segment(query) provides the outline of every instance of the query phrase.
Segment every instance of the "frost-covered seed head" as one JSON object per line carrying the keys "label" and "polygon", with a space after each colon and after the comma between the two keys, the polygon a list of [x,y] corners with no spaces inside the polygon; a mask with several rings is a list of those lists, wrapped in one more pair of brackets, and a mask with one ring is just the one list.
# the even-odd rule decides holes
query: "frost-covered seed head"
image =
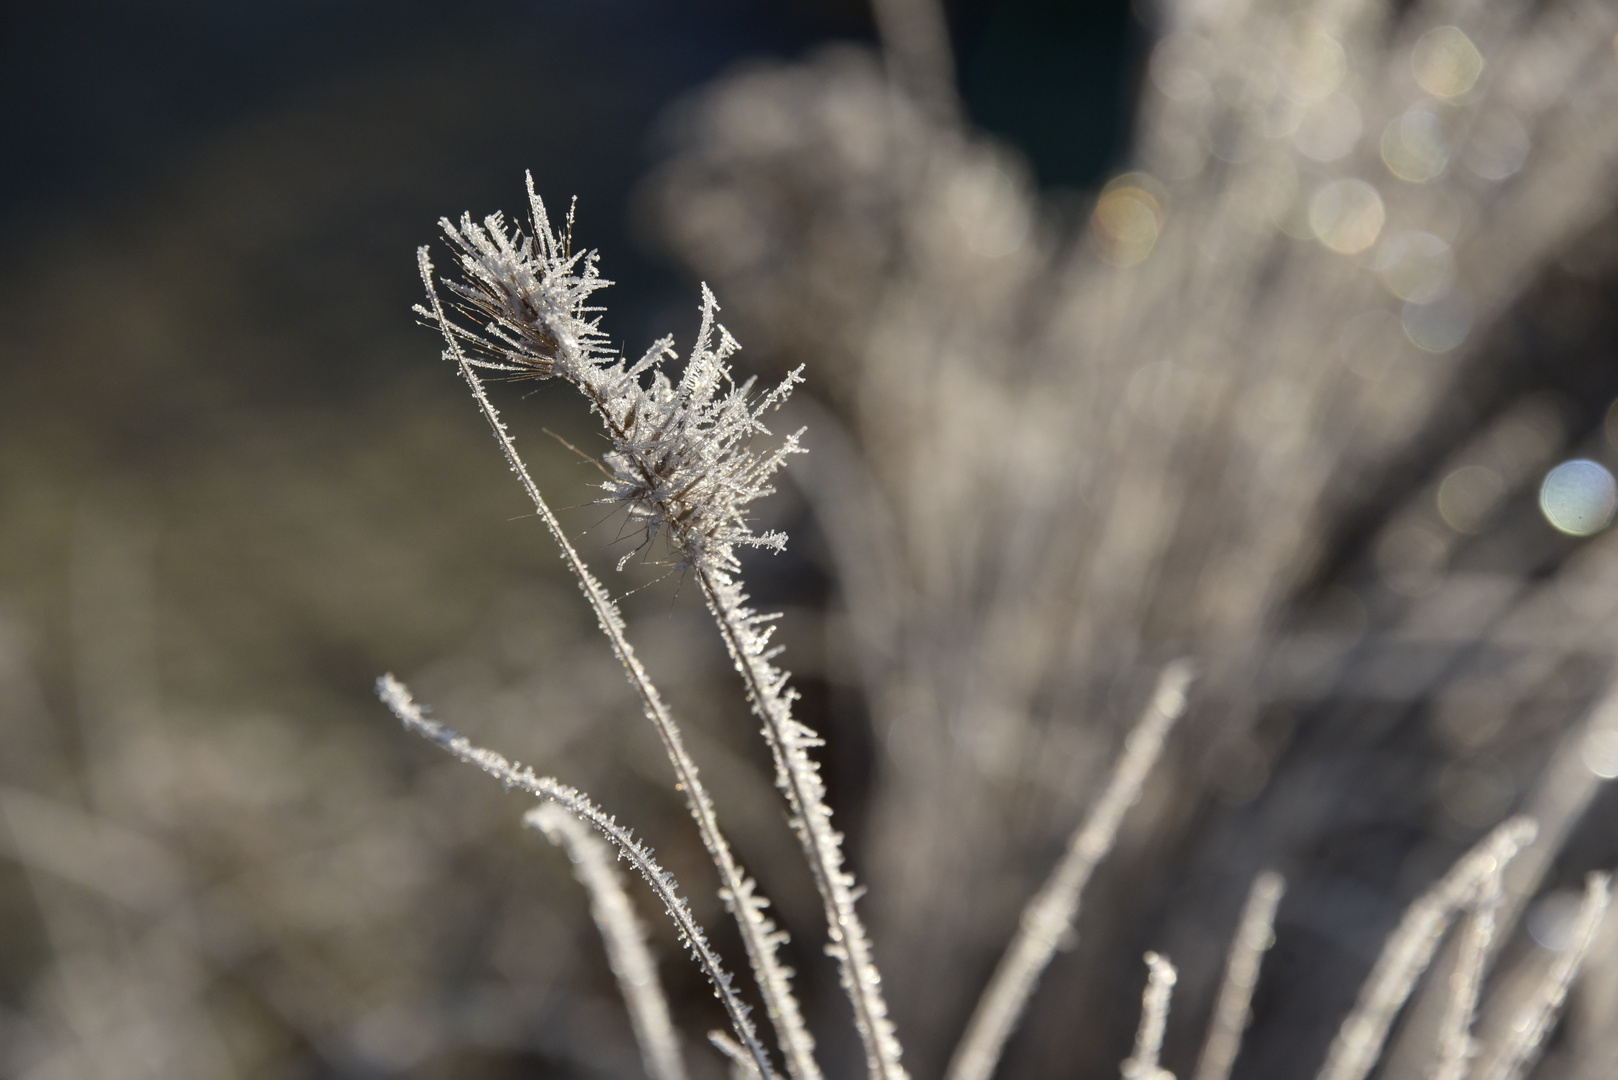
{"label": "frost-covered seed head", "polygon": [[589,296],[610,283],[598,274],[595,254],[571,251],[571,216],[564,232],[556,233],[528,177],[533,236],[508,226],[498,212],[477,223],[468,215],[440,222],[458,254],[462,280],[445,282],[455,308],[472,326],[444,318],[430,273],[424,273],[433,307],[417,309],[455,344],[464,344],[466,362],[518,378],[563,378],[583,393],[605,425],[612,449],[601,458],[610,475],[603,502],[625,506],[649,542],[662,533],[682,564],[734,572],[737,545],[781,549],[786,537],[778,532],[755,533],[747,522],[747,505],[774,490],[770,480],[790,454],[801,452],[800,430],[764,454],[750,448],[754,436],[770,434],[762,418],[781,405],[801,378],[801,367],[767,393],[754,395],[754,379],[736,385],[728,361],[740,347],[716,320],[718,302],[704,285],[699,335],[678,381],[670,380],[662,365],[675,356],[672,339],[662,338],[634,365],[608,349]]}

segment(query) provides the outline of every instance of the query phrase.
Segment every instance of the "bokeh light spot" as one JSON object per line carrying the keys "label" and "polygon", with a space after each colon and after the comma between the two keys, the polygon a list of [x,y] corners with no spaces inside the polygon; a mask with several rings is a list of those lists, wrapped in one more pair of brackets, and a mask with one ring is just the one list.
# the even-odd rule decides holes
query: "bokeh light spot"
{"label": "bokeh light spot", "polygon": [[1600,779],[1607,780],[1618,778],[1618,732],[1610,729],[1600,729],[1590,733],[1585,739],[1581,747],[1581,759],[1589,771]]}
{"label": "bokeh light spot", "polygon": [[1482,55],[1467,35],[1456,26],[1442,26],[1429,31],[1418,40],[1412,52],[1412,68],[1417,82],[1429,93],[1441,98],[1453,98],[1466,93],[1475,85],[1485,64]]}
{"label": "bokeh light spot", "polygon": [[1381,155],[1389,170],[1402,179],[1414,182],[1426,182],[1439,176],[1448,164],[1449,152],[1443,141],[1439,120],[1433,113],[1418,108],[1406,112],[1390,122],[1384,131],[1380,145]]}
{"label": "bokeh light spot", "polygon": [[1346,75],[1347,67],[1346,53],[1336,39],[1320,31],[1306,31],[1296,39],[1280,58],[1279,68],[1285,91],[1296,100],[1307,103],[1320,102],[1337,90]]}
{"label": "bokeh light spot", "polygon": [[1425,351],[1437,353],[1447,352],[1459,346],[1465,339],[1472,325],[1471,307],[1462,297],[1447,295],[1429,303],[1406,302],[1401,313],[1401,322],[1407,336],[1414,344]]}
{"label": "bokeh light spot", "polygon": [[1608,527],[1618,507],[1618,483],[1604,466],[1587,459],[1575,459],[1558,465],[1547,474],[1540,491],[1540,507],[1547,521],[1561,532],[1575,536],[1589,536]]}
{"label": "bokeh light spot", "polygon": [[1167,98],[1180,102],[1197,101],[1208,97],[1211,91],[1203,72],[1211,66],[1206,41],[1188,34],[1173,34],[1161,39],[1153,50],[1149,66],[1149,73],[1154,86]]}
{"label": "bokeh light spot", "polygon": [[1455,265],[1450,245],[1436,235],[1421,231],[1403,231],[1387,236],[1379,247],[1375,263],[1385,287],[1399,299],[1421,303],[1432,302],[1444,294],[1453,280]]}
{"label": "bokeh light spot", "polygon": [[1581,906],[1580,894],[1567,890],[1557,890],[1537,901],[1530,909],[1526,918],[1526,925],[1530,935],[1539,946],[1551,952],[1562,952],[1572,943],[1573,933]]}
{"label": "bokeh light spot", "polygon": [[1300,154],[1312,160],[1324,163],[1338,160],[1350,153],[1359,141],[1363,126],[1360,110],[1353,99],[1341,92],[1332,94],[1310,108],[1302,118],[1292,137],[1293,144]]}
{"label": "bokeh light spot", "polygon": [[1165,216],[1162,199],[1154,192],[1162,189],[1153,178],[1140,173],[1130,173],[1112,180],[1104,189],[1092,213],[1091,232],[1101,257],[1116,266],[1124,267],[1138,265],[1149,256],[1157,241]]}
{"label": "bokeh light spot", "polygon": [[1322,187],[1311,199],[1309,209],[1309,224],[1317,237],[1328,249],[1345,254],[1356,254],[1369,248],[1377,239],[1385,220],[1385,209],[1380,195],[1372,185],[1357,179],[1333,181]]}
{"label": "bokeh light spot", "polygon": [[1436,494],[1437,507],[1441,517],[1452,528],[1461,533],[1470,534],[1481,532],[1490,516],[1506,493],[1505,482],[1498,472],[1483,466],[1469,465],[1457,469],[1448,474],[1441,483]]}

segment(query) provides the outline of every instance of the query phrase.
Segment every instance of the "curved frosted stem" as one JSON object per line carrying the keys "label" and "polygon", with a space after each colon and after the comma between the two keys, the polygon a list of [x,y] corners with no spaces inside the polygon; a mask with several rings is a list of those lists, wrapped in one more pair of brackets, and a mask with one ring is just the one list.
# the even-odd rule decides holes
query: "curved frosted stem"
{"label": "curved frosted stem", "polygon": [[1148,968],[1148,981],[1143,996],[1142,1010],[1133,1053],[1121,1066],[1122,1080],[1173,1080],[1172,1075],[1158,1066],[1174,986],[1177,981],[1177,970],[1168,959],[1154,952],[1147,952],[1144,957]]}
{"label": "curved frosted stem", "polygon": [[603,585],[593,575],[567,537],[517,451],[511,437],[487,393],[472,359],[465,353],[445,316],[432,279],[432,268],[425,247],[418,252],[418,261],[431,306],[427,314],[444,332],[447,358],[454,362],[490,426],[504,454],[580,586],[642,706],[660,736],[702,840],[720,875],[723,899],[735,917],[756,980],[793,1080],[820,1080],[821,1073],[813,1057],[814,1046],[790,986],[788,973],[774,954],[786,937],[761,913],[767,903],[735,859],[718,825],[715,810],[671,714],[626,637],[622,616]]}
{"label": "curved frosted stem", "polygon": [[1355,1009],[1343,1023],[1316,1080],[1363,1080],[1380,1055],[1392,1023],[1432,959],[1453,914],[1469,901],[1487,878],[1499,875],[1507,863],[1536,835],[1533,821],[1519,816],[1503,823],[1456,863],[1440,881],[1410,905],[1379,956],[1359,994]]}
{"label": "curved frosted stem", "polygon": [[493,751],[478,747],[464,737],[425,716],[406,686],[388,674],[377,682],[377,694],[406,728],[432,741],[453,756],[479,768],[501,782],[509,791],[512,787],[561,806],[598,831],[638,871],[662,903],[680,935],[682,945],[690,949],[724,1007],[736,1037],[746,1049],[760,1075],[768,1080],[773,1076],[768,1057],[749,1018],[749,1010],[732,989],[732,981],[686,903],[673,876],[658,865],[652,852],[581,792],[552,778],[537,776],[531,768],[520,767]]}
{"label": "curved frosted stem", "polygon": [[542,831],[552,843],[563,847],[574,867],[575,876],[589,894],[592,914],[625,1003],[649,1080],[686,1080],[687,1075],[679,1047],[679,1042],[645,934],[615,866],[616,854],[608,842],[597,836],[583,820],[554,802],[546,802],[525,814],[524,823]]}
{"label": "curved frosted stem", "polygon": [[1138,800],[1147,775],[1158,760],[1169,731],[1183,712],[1193,667],[1186,661],[1175,661],[1162,671],[1148,707],[1130,734],[1101,795],[1070,840],[1067,851],[1047,881],[1024,910],[1016,936],[1008,946],[969,1023],[948,1070],[947,1080],[988,1080],[1039,979],[1071,927],[1078,912],[1084,889],[1098,864],[1111,851],[1124,813]]}
{"label": "curved frosted stem", "polygon": [[869,1076],[883,1080],[903,1080],[906,1074],[900,1062],[901,1053],[880,988],[880,976],[872,958],[869,942],[855,908],[855,878],[842,867],[841,836],[831,825],[831,811],[824,801],[825,787],[808,749],[821,744],[815,733],[792,717],[792,704],[797,694],[787,686],[787,675],[771,664],[771,617],[759,615],[747,607],[740,583],[719,567],[699,566],[698,575],[705,597],[747,691],[754,713],[764,722],[764,734],[774,756],[778,786],[787,798],[793,828],[800,841],[824,906],[830,952],[838,961],[842,985],[853,1007],[855,1022],[865,1050]]}
{"label": "curved frosted stem", "polygon": [[1544,1039],[1549,1032],[1572,984],[1589,951],[1610,903],[1610,876],[1602,873],[1588,875],[1585,894],[1573,926],[1569,941],[1547,973],[1544,980],[1506,1029],[1506,1038],[1486,1060],[1480,1062],[1473,1075],[1479,1080],[1520,1080],[1531,1066]]}
{"label": "curved frosted stem", "polygon": [[1243,1034],[1250,1017],[1250,1008],[1263,956],[1272,944],[1274,920],[1285,889],[1284,878],[1272,871],[1265,871],[1256,877],[1250,889],[1228,955],[1226,968],[1203,1049],[1200,1055],[1194,1080],[1227,1080],[1239,1051]]}

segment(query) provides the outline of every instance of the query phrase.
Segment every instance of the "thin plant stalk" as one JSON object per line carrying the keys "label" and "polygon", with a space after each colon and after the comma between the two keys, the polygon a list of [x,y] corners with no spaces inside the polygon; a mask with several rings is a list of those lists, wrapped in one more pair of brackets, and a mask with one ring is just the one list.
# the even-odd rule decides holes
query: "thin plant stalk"
{"label": "thin plant stalk", "polygon": [[755,714],[761,719],[777,770],[776,783],[787,799],[793,828],[800,841],[824,906],[829,938],[828,952],[838,961],[842,985],[854,1009],[856,1026],[865,1048],[869,1076],[888,1080],[902,1080],[907,1075],[900,1062],[900,1051],[880,988],[880,976],[871,955],[869,941],[855,909],[855,879],[843,867],[840,835],[831,824],[831,812],[824,801],[825,787],[808,749],[822,743],[815,734],[791,715],[796,693],[787,686],[787,675],[772,664],[769,644],[771,617],[758,615],[747,606],[741,583],[719,567],[702,566],[697,573],[706,600],[743,682]]}
{"label": "thin plant stalk", "polygon": [[1431,1074],[1433,1080],[1465,1080],[1477,1048],[1472,1032],[1485,973],[1497,927],[1497,920],[1504,898],[1502,865],[1481,882],[1462,936],[1454,970],[1449,980],[1449,999],[1439,1027],[1438,1062]]}
{"label": "thin plant stalk", "polygon": [[589,894],[592,916],[601,935],[611,968],[623,997],[649,1080],[686,1080],[687,1076],[679,1042],[645,934],[615,864],[616,852],[578,817],[554,802],[546,802],[525,814],[524,823],[542,831],[553,844],[563,847],[573,865],[575,877]]}
{"label": "thin plant stalk", "polygon": [[1187,661],[1175,661],[1162,671],[1148,706],[1130,734],[1101,795],[1070,840],[1067,851],[1045,884],[1024,909],[1017,933],[1006,950],[974,1012],[946,1073],[947,1080],[988,1080],[1043,971],[1070,932],[1086,886],[1097,865],[1111,851],[1124,813],[1138,800],[1146,777],[1160,757],[1167,735],[1184,710],[1193,667]]}
{"label": "thin plant stalk", "polygon": [[1568,835],[1609,780],[1593,771],[1587,763],[1590,747],[1618,737],[1618,678],[1613,678],[1589,710],[1586,719],[1569,730],[1560,740],[1525,802],[1524,809],[1541,827],[1536,839],[1511,866],[1505,880],[1505,898],[1500,917],[1503,929],[1510,930],[1539,886]]}
{"label": "thin plant stalk", "polygon": [[765,1080],[774,1077],[767,1054],[748,1015],[750,1008],[737,997],[729,974],[690,911],[673,876],[659,866],[650,850],[581,792],[550,777],[542,777],[493,751],[481,748],[436,721],[426,717],[406,686],[389,674],[378,680],[377,694],[406,728],[428,739],[458,759],[479,768],[501,782],[506,789],[516,789],[557,804],[594,828],[639,872],[661,902],[680,935],[681,944],[689,949],[708,979],[725,1010],[735,1036]]}
{"label": "thin plant stalk", "polygon": [[1504,866],[1536,835],[1533,821],[1517,816],[1500,825],[1457,862],[1439,882],[1410,905],[1379,956],[1359,994],[1355,1008],[1343,1022],[1316,1080],[1363,1080],[1380,1056],[1392,1023],[1432,959],[1453,914],[1469,901],[1485,878],[1502,873]]}
{"label": "thin plant stalk", "polygon": [[[1536,837],[1503,868],[1501,901],[1494,915],[1494,926],[1486,967],[1514,930],[1531,898],[1536,894],[1571,831],[1607,780],[1590,769],[1586,759],[1590,746],[1618,734],[1618,679],[1610,679],[1583,719],[1563,733],[1519,809],[1536,823]],[[1417,994],[1409,1018],[1384,1058],[1409,1070],[1424,1062],[1433,1044],[1435,1031],[1454,1001],[1448,979],[1432,978]],[[1454,958],[1440,958],[1439,964],[1452,964]]]}
{"label": "thin plant stalk", "polygon": [[[850,1001],[865,1053],[868,1076],[882,1080],[905,1080],[902,1055],[880,988],[881,979],[855,905],[855,880],[843,867],[841,835],[831,826],[831,811],[824,802],[825,788],[809,749],[822,744],[814,732],[792,717],[792,704],[797,695],[788,685],[788,676],[771,662],[780,650],[770,647],[774,618],[749,609],[741,581],[733,572],[734,556],[707,536],[689,531],[671,499],[655,496],[647,500],[645,517],[667,531],[671,544],[694,570],[706,601],[743,682],[775,760],[778,786],[786,797],[791,819],[823,903],[829,941],[828,952],[838,961],[841,984]],[[633,434],[617,417],[619,410],[596,386],[582,380],[575,384],[603,419],[614,442],[622,446],[633,441]],[[621,454],[622,466],[640,473],[636,478],[643,490],[657,491],[660,478],[634,454]],[[699,350],[710,337],[714,307],[711,295],[705,296],[704,323],[698,334]],[[788,454],[796,445],[795,436],[788,440]]]}
{"label": "thin plant stalk", "polygon": [[718,1030],[713,1030],[708,1033],[709,1042],[731,1062],[733,1080],[761,1080],[755,1064],[743,1047],[723,1032]]}
{"label": "thin plant stalk", "polygon": [[1121,1064],[1122,1080],[1173,1080],[1158,1065],[1174,988],[1178,971],[1168,959],[1154,952],[1147,952],[1144,958],[1148,968],[1148,982],[1143,994],[1142,1010],[1133,1054]]}
{"label": "thin plant stalk", "polygon": [[672,715],[628,641],[622,615],[603,585],[595,578],[566,535],[516,449],[513,440],[488,395],[471,357],[463,350],[444,312],[432,280],[432,266],[425,248],[418,250],[418,263],[431,305],[430,316],[443,331],[447,358],[454,362],[493,432],[503,452],[578,583],[625,674],[662,741],[703,842],[721,877],[721,896],[735,919],[768,1015],[776,1031],[789,1075],[795,1080],[820,1080],[822,1074],[813,1057],[814,1045],[790,986],[790,973],[774,955],[786,936],[761,912],[767,903],[735,859],[718,824],[714,808]]}
{"label": "thin plant stalk", "polygon": [[1472,1075],[1478,1080],[1521,1080],[1532,1065],[1543,1041],[1554,1023],[1573,981],[1585,960],[1610,903],[1610,874],[1594,873],[1587,877],[1585,894],[1574,922],[1568,943],[1557,957],[1540,985],[1505,1029],[1505,1038],[1478,1066]]}
{"label": "thin plant stalk", "polygon": [[1275,871],[1265,871],[1255,878],[1243,908],[1229,952],[1224,977],[1216,1001],[1207,1036],[1197,1064],[1194,1080],[1227,1080],[1240,1049],[1243,1033],[1250,1019],[1250,1007],[1264,954],[1272,944],[1275,917],[1285,889],[1285,880]]}
{"label": "thin plant stalk", "polygon": [[[459,227],[445,221],[446,232],[461,249],[466,282],[450,286],[468,310],[491,321],[483,336],[450,324],[435,291],[425,253],[420,258],[432,308],[424,313],[442,329],[451,353],[551,531],[556,535],[660,731],[679,770],[689,771],[673,723],[623,639],[621,622],[566,540],[520,462],[479,381],[475,365],[565,379],[585,397],[605,426],[614,449],[602,459],[611,477],[606,501],[625,504],[648,538],[663,534],[683,565],[694,570],[774,753],[780,785],[823,900],[830,942],[864,1047],[869,1075],[877,1080],[905,1080],[900,1051],[880,990],[880,979],[855,908],[853,879],[843,868],[839,836],[831,826],[817,767],[806,751],[820,741],[792,717],[787,677],[770,663],[771,619],[746,608],[735,546],[781,547],[783,535],[753,533],[746,521],[746,504],[771,490],[767,482],[788,455],[801,451],[796,433],[770,453],[758,457],[745,444],[752,435],[766,432],[761,417],[782,403],[801,376],[797,371],[759,399],[749,398],[751,383],[734,388],[726,361],[738,346],[716,321],[717,302],[704,288],[701,326],[689,361],[676,385],[658,367],[673,350],[665,338],[632,368],[601,350],[596,322],[586,318],[585,298],[602,284],[588,256],[581,274],[574,270],[578,258],[552,229],[529,180],[534,239],[507,233],[502,219],[492,215],[481,229],[465,217]],[[813,1045],[781,976],[771,1019],[791,1006],[790,1022],[777,1024],[784,1045],[797,1048],[798,1063],[788,1063],[795,1080],[818,1080],[810,1054]],[[464,338],[498,359],[473,361],[459,348]],[[721,842],[709,845],[717,863],[730,857]],[[772,973],[755,962],[761,983]]]}

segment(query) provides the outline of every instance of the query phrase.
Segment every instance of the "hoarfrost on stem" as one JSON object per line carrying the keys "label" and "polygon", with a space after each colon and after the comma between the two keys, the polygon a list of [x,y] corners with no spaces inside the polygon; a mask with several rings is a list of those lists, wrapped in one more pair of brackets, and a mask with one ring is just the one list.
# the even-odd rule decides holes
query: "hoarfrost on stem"
{"label": "hoarfrost on stem", "polygon": [[[445,282],[455,308],[480,329],[452,321],[439,297],[425,248],[417,254],[430,305],[416,310],[446,336],[447,356],[457,364],[597,612],[599,620],[664,739],[707,845],[735,897],[742,883],[667,711],[624,638],[621,618],[561,532],[484,392],[476,368],[520,378],[563,378],[583,394],[605,426],[612,448],[602,459],[608,503],[624,505],[650,542],[661,532],[683,568],[693,569],[776,760],[777,780],[824,905],[827,931],[873,1078],[904,1080],[901,1053],[880,989],[881,980],[855,906],[857,888],[844,863],[817,765],[807,752],[820,740],[793,716],[788,675],[770,663],[780,650],[770,647],[774,618],[747,607],[736,546],[782,549],[784,534],[753,532],[746,518],[748,504],[773,491],[770,481],[789,455],[800,452],[801,429],[763,454],[752,449],[753,436],[769,433],[763,418],[781,405],[801,378],[801,367],[767,393],[754,395],[754,379],[735,385],[727,362],[739,346],[716,321],[717,301],[704,286],[701,330],[678,382],[670,379],[661,365],[675,355],[670,338],[661,339],[634,365],[606,348],[591,295],[605,284],[593,255],[572,252],[571,229],[554,231],[528,176],[533,237],[507,227],[503,215],[440,222],[457,251],[464,279]],[[774,930],[749,924],[744,903],[737,909],[748,948],[795,1080],[814,1080],[819,1074],[783,970],[773,962]]]}
{"label": "hoarfrost on stem", "polygon": [[747,522],[747,505],[774,491],[771,480],[789,455],[801,452],[801,429],[762,454],[750,448],[753,437],[770,434],[763,418],[782,404],[802,378],[800,366],[770,391],[755,394],[755,379],[735,384],[728,363],[740,346],[717,321],[718,303],[703,285],[701,325],[695,343],[677,382],[664,371],[665,361],[677,358],[671,337],[661,338],[634,364],[608,348],[590,295],[611,283],[599,274],[595,252],[572,252],[572,214],[563,232],[555,232],[529,175],[527,185],[534,232],[530,237],[495,212],[476,223],[469,214],[440,223],[457,252],[464,280],[446,282],[455,306],[476,328],[441,319],[439,309],[418,308],[418,313],[467,346],[472,364],[520,378],[562,378],[584,394],[606,428],[613,447],[601,460],[608,472],[603,502],[624,505],[650,542],[662,531],[682,565],[733,573],[740,569],[734,551],[738,545],[782,549],[784,533],[755,533]]}

